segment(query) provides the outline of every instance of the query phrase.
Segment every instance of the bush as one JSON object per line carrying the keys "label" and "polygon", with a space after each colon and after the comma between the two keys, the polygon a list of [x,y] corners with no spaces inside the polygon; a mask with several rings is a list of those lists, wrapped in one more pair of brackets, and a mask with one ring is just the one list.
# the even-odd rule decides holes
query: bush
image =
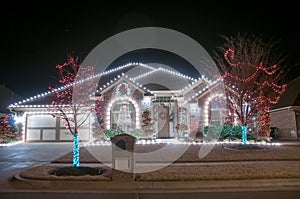
{"label": "bush", "polygon": [[232,126],[231,135],[239,139],[243,138],[242,137],[242,127],[240,126]]}
{"label": "bush", "polygon": [[7,114],[6,116],[0,119],[0,143],[7,143],[17,141],[21,139],[21,137],[19,134],[17,126],[15,124],[15,120],[14,120],[12,115],[11,114]]}
{"label": "bush", "polygon": [[242,127],[240,126],[232,126],[228,124],[225,124],[221,126],[210,125],[204,127],[203,130],[205,137],[212,139],[219,139],[219,138],[223,140],[230,138],[231,139],[241,139],[242,137]]}
{"label": "bush", "polygon": [[205,126],[203,130],[205,137],[207,137],[211,139],[218,139],[220,134],[221,128],[214,125],[208,125],[210,126]]}
{"label": "bush", "polygon": [[125,134],[126,132],[124,130],[117,128],[119,129],[117,129],[113,132],[115,132],[115,135]]}
{"label": "bush", "polygon": [[134,130],[130,131],[130,134],[138,139],[143,135],[143,131],[139,129],[132,129]]}
{"label": "bush", "polygon": [[231,135],[232,126],[228,124],[224,124],[223,127],[220,128],[222,128],[220,137],[224,140],[230,137]]}
{"label": "bush", "polygon": [[111,129],[107,130],[105,130],[104,133],[106,139],[109,139],[115,136],[115,131]]}
{"label": "bush", "polygon": [[134,129],[129,132],[125,132],[124,130],[120,129],[112,130],[114,129],[108,129],[110,130],[105,130],[104,133],[106,139],[109,139],[117,135],[124,134],[126,133],[131,135],[137,138],[137,139],[144,138],[151,138],[152,140],[153,132],[154,131],[150,130],[143,131],[140,129]]}

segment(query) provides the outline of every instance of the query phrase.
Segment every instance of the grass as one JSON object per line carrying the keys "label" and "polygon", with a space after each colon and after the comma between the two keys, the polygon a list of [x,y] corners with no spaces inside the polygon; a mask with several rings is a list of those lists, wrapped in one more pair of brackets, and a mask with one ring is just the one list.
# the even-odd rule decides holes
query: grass
{"label": "grass", "polygon": [[[159,170],[146,173],[136,173],[135,178],[136,181],[166,181],[221,180],[259,179],[297,178],[300,178],[300,149],[299,145],[266,146],[243,146],[235,144],[225,144],[223,145],[215,145],[209,154],[203,158],[199,158],[198,155],[201,145],[191,145],[179,159],[175,162],[180,164],[172,164]],[[77,170],[71,167],[72,161],[72,153],[67,154],[52,162],[58,163],[70,163],[70,167],[60,166],[41,166],[29,169],[20,174],[24,178],[48,180],[91,180],[104,181],[111,180],[111,169],[101,164],[100,160],[103,162],[111,162],[111,146],[89,146],[80,148],[80,159],[81,163],[99,163],[99,167],[95,168],[86,168]],[[135,150],[139,153],[145,153],[163,147],[167,147],[167,153],[172,153],[181,146],[179,145],[170,145],[161,144],[157,145],[137,145]],[[150,162],[152,161],[139,158],[137,162]],[[160,161],[164,162],[166,154],[162,154]],[[142,167],[147,167],[147,165],[141,166],[136,167],[137,171]],[[80,171],[84,173],[79,175]],[[102,170],[104,172],[99,175]]]}
{"label": "grass", "polygon": [[[188,162],[221,162],[244,161],[261,161],[300,160],[300,149],[299,145],[283,145],[279,146],[265,145],[266,146],[251,145],[251,148],[246,147],[238,144],[224,144],[222,145],[215,145],[208,155],[203,158],[199,158],[198,154],[200,149],[201,149],[202,145],[191,145],[175,162],[179,163]],[[112,157],[111,152],[111,146],[90,146],[86,147],[80,147],[80,163],[88,163],[111,162]],[[173,153],[181,147],[181,145],[175,145],[157,144],[155,145],[137,145],[135,151],[138,153],[147,153],[161,148],[162,147],[166,147],[166,152],[156,159],[163,163],[167,155]],[[72,163],[72,159],[73,153],[71,152],[53,161],[53,163]],[[149,160],[137,157],[135,162],[152,162]]]}
{"label": "grass", "polygon": [[147,173],[136,174],[136,181],[183,181],[208,180],[231,180],[254,179],[267,179],[290,178],[300,178],[300,162],[273,162],[272,164],[268,163],[241,164],[234,164],[212,165],[181,166],[169,166],[159,170]]}

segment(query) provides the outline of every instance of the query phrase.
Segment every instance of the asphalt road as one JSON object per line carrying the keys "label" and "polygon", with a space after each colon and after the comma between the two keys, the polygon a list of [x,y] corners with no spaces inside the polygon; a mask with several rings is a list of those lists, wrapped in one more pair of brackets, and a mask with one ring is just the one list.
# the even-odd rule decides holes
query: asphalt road
{"label": "asphalt road", "polygon": [[235,198],[252,199],[299,199],[300,190],[281,190],[257,191],[253,190],[249,191],[231,191],[209,190],[205,191],[183,191],[185,192],[179,191],[173,192],[163,191],[155,191],[138,193],[126,192],[62,192],[23,192],[1,193],[0,195],[1,199],[23,199],[27,198],[34,199],[73,199],[92,199],[96,198],[107,199],[164,199],[215,199],[231,199]]}

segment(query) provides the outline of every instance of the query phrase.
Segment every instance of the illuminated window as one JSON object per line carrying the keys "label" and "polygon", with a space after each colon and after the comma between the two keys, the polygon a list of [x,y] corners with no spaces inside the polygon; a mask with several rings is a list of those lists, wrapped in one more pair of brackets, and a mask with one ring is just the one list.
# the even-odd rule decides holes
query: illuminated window
{"label": "illuminated window", "polygon": [[227,109],[226,111],[225,101],[224,98],[213,98],[210,104],[210,116],[209,121],[210,119],[210,125],[214,125],[218,126],[222,125],[225,121],[226,113]]}
{"label": "illuminated window", "polygon": [[131,130],[135,128],[135,110],[134,105],[127,101],[117,101],[113,106],[111,110],[111,124],[113,129],[117,129],[117,128],[121,129],[125,131]]}

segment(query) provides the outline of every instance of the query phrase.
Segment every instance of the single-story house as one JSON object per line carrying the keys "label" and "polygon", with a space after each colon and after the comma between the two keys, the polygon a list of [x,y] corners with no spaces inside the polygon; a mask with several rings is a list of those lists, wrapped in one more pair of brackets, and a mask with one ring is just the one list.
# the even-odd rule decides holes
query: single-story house
{"label": "single-story house", "polygon": [[[178,136],[178,125],[180,125],[179,131],[190,132],[195,132],[200,129],[209,124],[220,125],[224,123],[226,109],[220,101],[224,100],[224,95],[223,82],[218,79],[214,80],[202,76],[197,79],[188,76],[177,72],[173,69],[156,65],[149,65],[138,63],[132,63],[104,72],[94,77],[101,77],[98,90],[95,93],[95,98],[103,98],[104,104],[101,110],[104,116],[103,121],[105,129],[109,129],[118,128],[126,131],[130,129],[143,129],[143,113],[148,110],[151,114],[151,127],[156,138],[170,138]],[[72,137],[65,127],[65,121],[53,116],[49,110],[51,107],[49,98],[54,95],[55,91],[64,89],[64,86],[53,91],[49,91],[33,96],[10,105],[9,110],[17,114],[19,119],[23,123],[24,141],[29,142],[71,141]],[[93,140],[93,123],[96,121],[95,114],[91,114],[84,127],[80,132],[80,140],[89,141]]]}

